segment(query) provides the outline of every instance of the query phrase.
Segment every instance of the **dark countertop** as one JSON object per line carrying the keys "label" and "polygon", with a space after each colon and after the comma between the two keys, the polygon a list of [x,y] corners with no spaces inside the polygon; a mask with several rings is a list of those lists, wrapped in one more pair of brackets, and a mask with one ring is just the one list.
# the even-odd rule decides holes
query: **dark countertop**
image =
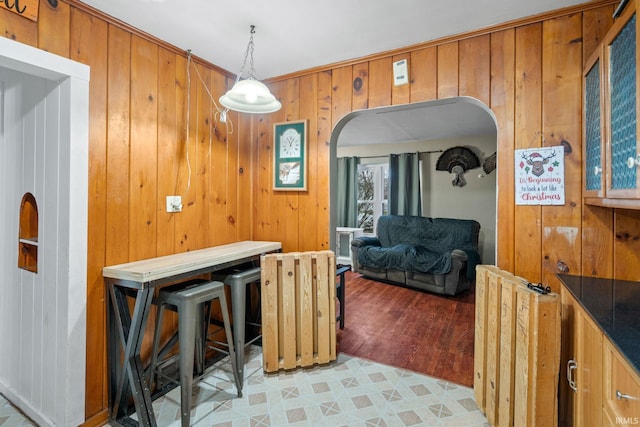
{"label": "dark countertop", "polygon": [[559,274],[558,276],[565,286],[599,326],[610,340],[635,369],[640,376],[640,282],[636,282],[578,276]]}

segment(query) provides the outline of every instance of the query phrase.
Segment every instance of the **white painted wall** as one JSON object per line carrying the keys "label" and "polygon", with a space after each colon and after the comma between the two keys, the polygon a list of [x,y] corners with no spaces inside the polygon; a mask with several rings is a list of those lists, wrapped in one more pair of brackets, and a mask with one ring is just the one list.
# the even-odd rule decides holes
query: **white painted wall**
{"label": "white painted wall", "polygon": [[[479,250],[483,264],[495,264],[496,214],[496,170],[485,177],[482,168],[469,171],[464,175],[468,185],[461,187],[454,187],[451,183],[455,175],[436,170],[436,163],[441,153],[421,154],[423,183],[422,192],[422,211],[424,217],[437,217],[473,219],[479,222],[481,226],[479,241]],[[361,163],[374,163],[382,160],[374,156],[382,156],[382,159],[392,153],[419,152],[442,150],[455,146],[466,146],[478,154],[481,161],[496,151],[497,141],[496,135],[488,136],[406,143],[375,144],[355,147],[337,147],[337,157],[352,156],[363,157]]]}
{"label": "white painted wall", "polygon": [[[86,343],[86,270],[88,177],[88,67],[11,40],[0,37],[0,197],[3,213],[0,222],[0,368],[0,392],[40,425],[63,426],[76,426],[84,422]],[[22,197],[29,191],[36,199],[39,214],[38,271],[34,273],[17,268],[19,213]]]}

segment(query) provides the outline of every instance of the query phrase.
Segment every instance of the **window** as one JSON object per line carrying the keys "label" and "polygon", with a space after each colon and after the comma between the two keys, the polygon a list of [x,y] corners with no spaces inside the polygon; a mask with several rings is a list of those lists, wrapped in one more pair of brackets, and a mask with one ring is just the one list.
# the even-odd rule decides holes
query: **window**
{"label": "window", "polygon": [[382,215],[388,215],[388,163],[382,163],[380,164],[360,164],[358,167],[357,181],[358,185],[358,227],[363,229],[365,233],[375,233],[378,218]]}

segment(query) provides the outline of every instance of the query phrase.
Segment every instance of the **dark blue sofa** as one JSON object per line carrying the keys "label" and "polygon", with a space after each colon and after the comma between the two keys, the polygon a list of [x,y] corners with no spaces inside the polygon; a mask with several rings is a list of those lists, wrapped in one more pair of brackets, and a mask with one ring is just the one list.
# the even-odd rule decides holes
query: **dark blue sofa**
{"label": "dark blue sofa", "polygon": [[454,295],[468,289],[475,278],[475,266],[480,263],[478,244],[480,224],[474,220],[389,215],[380,217],[377,224],[376,237],[362,237],[354,239],[351,246],[354,271],[360,273],[365,277],[421,289],[441,294]]}

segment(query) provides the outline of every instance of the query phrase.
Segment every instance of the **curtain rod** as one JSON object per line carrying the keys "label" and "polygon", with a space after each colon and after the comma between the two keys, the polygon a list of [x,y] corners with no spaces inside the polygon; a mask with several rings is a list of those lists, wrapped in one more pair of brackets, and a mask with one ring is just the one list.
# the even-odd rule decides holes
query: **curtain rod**
{"label": "curtain rod", "polygon": [[[391,153],[387,155],[367,156],[342,156],[339,158],[348,157],[357,157],[362,159],[371,158],[385,158],[389,156],[390,155],[397,155],[397,153]],[[416,153],[420,154],[442,153],[445,150],[434,150],[430,151],[419,151]]]}

